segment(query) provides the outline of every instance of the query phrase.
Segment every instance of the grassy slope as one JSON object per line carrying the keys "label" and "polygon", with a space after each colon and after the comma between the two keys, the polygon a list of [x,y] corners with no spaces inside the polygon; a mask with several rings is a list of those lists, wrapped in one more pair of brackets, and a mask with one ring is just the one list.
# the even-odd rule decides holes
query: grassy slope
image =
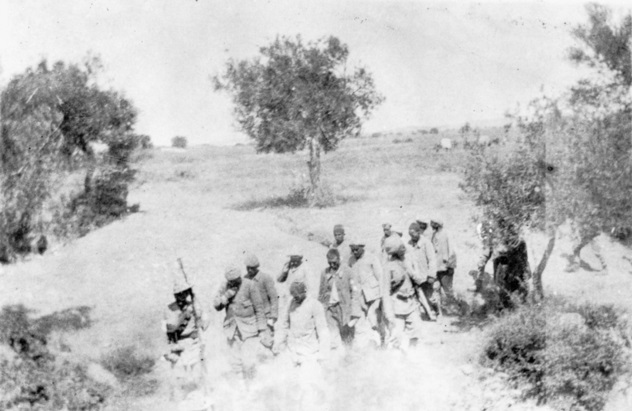
{"label": "grassy slope", "polygon": [[[326,265],[324,248],[315,242],[307,241],[308,233],[329,237],[333,224],[344,223],[350,237],[364,239],[370,251],[376,251],[381,234],[381,223],[388,221],[404,231],[415,216],[443,215],[460,258],[454,285],[461,292],[472,285],[466,272],[476,264],[477,243],[470,217],[474,212],[472,205],[460,197],[458,174],[442,171],[455,169],[462,160],[462,152],[436,153],[430,149],[436,142],[419,136],[412,143],[392,144],[392,137],[346,141],[339,151],[325,156],[323,165],[326,179],[336,193],[351,200],[329,209],[258,209],[257,205],[272,197],[286,195],[290,186],[306,172],[305,159],[298,155],[256,155],[251,147],[212,148],[208,147],[191,148],[185,152],[153,152],[153,156],[142,163],[138,186],[131,193],[131,202],[140,202],[142,212],[112,224],[48,255],[3,269],[0,293],[3,304],[20,302],[43,313],[79,305],[93,305],[95,326],[70,337],[74,353],[95,360],[118,345],[132,345],[157,357],[161,353],[163,338],[159,326],[162,308],[171,299],[171,283],[168,267],[177,256],[183,257],[201,300],[208,307],[226,264],[239,261],[243,250],[253,250],[259,256],[264,270],[275,274],[281,267],[291,246],[297,244],[305,250],[308,266],[316,273]],[[465,395],[454,387],[474,383],[458,371],[458,365],[466,363],[474,349],[475,336],[440,333],[440,325],[428,325],[427,350],[416,359],[420,368],[433,369],[431,374],[417,370],[402,372],[392,361],[375,359],[348,368],[366,376],[361,387],[348,383],[348,395],[365,387],[377,389],[383,382],[383,372],[408,394],[401,406],[432,404],[435,409],[451,407]],[[631,301],[622,293],[632,286],[630,268],[622,259],[623,249],[603,239],[604,253],[610,265],[610,275],[601,278],[585,271],[573,274],[562,273],[564,262],[560,255],[570,249],[568,241],[562,239],[545,275],[545,286],[548,290],[602,302],[613,302],[629,306]],[[214,364],[212,375],[218,377],[225,367],[220,315],[213,312],[211,330],[207,333],[209,362]],[[412,380],[433,385],[432,403],[415,395],[418,386]],[[330,402],[335,407],[357,409],[347,404],[348,396],[336,392]],[[387,391],[380,390],[379,401],[396,402]],[[156,403],[148,399],[145,405],[136,404],[133,408],[155,409]],[[530,242],[531,252],[544,244],[535,236]],[[482,402],[475,390],[470,390],[470,403],[475,396]],[[252,211],[235,211],[245,206]],[[442,358],[454,367],[446,367]]]}

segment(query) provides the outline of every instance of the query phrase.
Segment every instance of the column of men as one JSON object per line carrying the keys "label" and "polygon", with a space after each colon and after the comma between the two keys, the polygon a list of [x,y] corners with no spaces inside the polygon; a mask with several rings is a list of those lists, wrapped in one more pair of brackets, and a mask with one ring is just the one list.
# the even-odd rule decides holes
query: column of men
{"label": "column of men", "polygon": [[[409,241],[405,243],[400,232],[393,230],[390,224],[383,224],[384,236],[381,242],[382,258],[365,251],[364,242],[346,240],[343,225],[334,226],[334,241],[326,254],[328,265],[317,278],[305,266],[301,251],[293,251],[275,281],[270,275],[259,270],[260,264],[255,254],[245,253],[245,275],[238,266],[227,267],[223,280],[213,300],[214,309],[225,312],[223,328],[230,354],[230,361],[233,372],[247,380],[253,377],[258,354],[262,351],[277,355],[286,351],[296,366],[307,366],[342,355],[346,350],[385,346],[404,349],[415,344],[421,335],[422,314],[434,321],[442,308],[438,297],[441,292],[449,299],[453,296],[452,285],[456,258],[440,219],[434,219],[429,222],[420,219],[409,225]],[[190,286],[179,281],[174,292],[176,301],[170,305],[165,320],[165,330],[172,348],[165,357],[175,366],[180,365],[192,369],[193,358],[200,358],[199,328],[205,329],[209,321],[194,299]],[[424,234],[429,225],[432,229],[431,240]]]}

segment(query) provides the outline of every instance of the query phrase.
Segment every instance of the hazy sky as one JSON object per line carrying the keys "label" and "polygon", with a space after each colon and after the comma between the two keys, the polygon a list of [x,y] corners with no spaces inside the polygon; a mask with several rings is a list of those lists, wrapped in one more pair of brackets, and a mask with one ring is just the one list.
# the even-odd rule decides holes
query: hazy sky
{"label": "hazy sky", "polygon": [[[541,87],[551,92],[562,89],[577,78],[577,69],[565,60],[566,49],[573,43],[568,30],[586,18],[583,3],[566,1],[490,2],[347,1],[143,0],[92,1],[84,0],[0,0],[0,80],[4,85],[11,76],[38,62],[41,58],[79,62],[90,51],[101,56],[105,64],[107,84],[125,93],[139,109],[138,132],[149,134],[156,144],[167,144],[174,135],[185,135],[191,143],[227,144],[246,140],[235,129],[228,97],[214,92],[209,78],[220,71],[228,58],[244,58],[256,55],[259,47],[268,44],[277,34],[290,35],[301,34],[306,41],[333,34],[349,45],[352,65],[365,64],[374,75],[376,86],[386,99],[366,124],[365,131],[377,131],[412,126],[452,125],[501,118],[506,110],[537,96]],[[624,11],[625,2],[609,3],[617,11]]]}

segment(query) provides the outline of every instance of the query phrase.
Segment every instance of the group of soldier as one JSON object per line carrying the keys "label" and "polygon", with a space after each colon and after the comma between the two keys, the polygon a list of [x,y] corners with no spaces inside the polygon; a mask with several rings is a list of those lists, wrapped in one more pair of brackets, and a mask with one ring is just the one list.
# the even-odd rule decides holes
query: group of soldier
{"label": "group of soldier", "polygon": [[[434,321],[442,312],[442,303],[453,298],[453,281],[456,257],[441,219],[418,220],[411,223],[408,230],[409,240],[405,241],[402,232],[395,231],[390,224],[384,224],[380,256],[366,251],[364,242],[347,240],[343,225],[335,225],[333,231],[334,239],[326,252],[327,266],[318,277],[311,274],[298,250],[292,251],[276,279],[261,271],[258,258],[253,253],[244,253],[245,274],[238,265],[225,268],[224,278],[213,300],[215,310],[224,311],[223,330],[229,350],[231,367],[235,374],[247,380],[252,379],[261,351],[269,353],[269,358],[286,352],[296,366],[311,366],[340,356],[347,351],[384,347],[406,350],[419,340],[423,319]],[[164,325],[171,349],[165,356],[173,365],[191,371],[199,364],[202,350],[201,333],[209,324],[208,316],[194,297],[193,290],[186,280],[175,281],[175,301],[169,305]]]}

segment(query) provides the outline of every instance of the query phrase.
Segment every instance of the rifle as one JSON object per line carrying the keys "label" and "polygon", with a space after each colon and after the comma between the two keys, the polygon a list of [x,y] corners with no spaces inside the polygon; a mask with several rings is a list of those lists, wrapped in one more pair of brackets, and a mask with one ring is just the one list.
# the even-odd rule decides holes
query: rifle
{"label": "rifle", "polygon": [[[201,313],[197,312],[195,301],[196,302],[195,296],[193,291],[193,287],[191,287],[192,305],[193,314],[197,331],[197,337],[200,343],[200,360],[201,366],[202,384],[204,393],[208,395],[207,388],[207,371],[205,359],[205,347],[203,335],[203,330],[201,322]],[[178,265],[184,277],[186,283],[191,284],[188,282],[188,278],[181,258],[177,258]]]}

